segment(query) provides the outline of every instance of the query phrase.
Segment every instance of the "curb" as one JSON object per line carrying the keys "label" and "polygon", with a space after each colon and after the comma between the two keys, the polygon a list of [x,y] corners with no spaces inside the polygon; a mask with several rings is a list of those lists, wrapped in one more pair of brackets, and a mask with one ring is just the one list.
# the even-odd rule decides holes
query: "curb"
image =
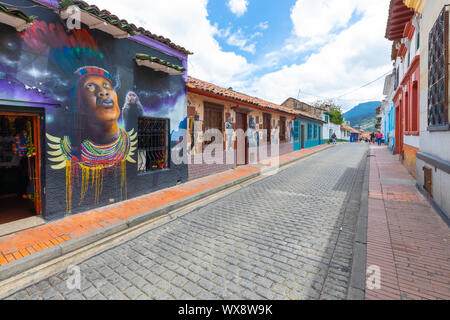
{"label": "curb", "polygon": [[[172,211],[178,209],[222,191],[243,183],[247,181],[263,175],[265,173],[271,171],[263,169],[212,188],[200,192],[155,209],[136,215],[114,224],[89,233],[55,246],[51,247],[14,261],[0,267],[0,281],[2,281],[45,263],[87,246],[116,233],[120,232],[156,218],[167,215]],[[303,160],[323,151],[335,147],[333,144],[305,155],[299,158],[292,159],[280,164],[278,168],[281,168],[298,161]]]}
{"label": "curb", "polygon": [[357,222],[353,248],[353,255],[350,280],[349,283],[349,287],[347,295],[347,300],[365,300],[366,263],[367,243],[368,219],[368,207],[369,187],[370,165],[370,158],[372,155],[369,148],[366,154],[366,158],[362,189],[360,199],[360,208]]}

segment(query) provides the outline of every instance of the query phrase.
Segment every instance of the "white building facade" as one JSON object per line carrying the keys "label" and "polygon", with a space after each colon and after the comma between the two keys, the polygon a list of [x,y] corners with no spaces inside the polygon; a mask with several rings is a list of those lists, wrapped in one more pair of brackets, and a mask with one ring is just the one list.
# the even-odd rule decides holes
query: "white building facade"
{"label": "white building facade", "polygon": [[450,40],[449,35],[449,0],[428,0],[426,1],[409,1],[411,6],[421,14],[420,27],[421,32],[420,41],[420,47],[422,48],[420,64],[420,137],[420,150],[417,154],[417,184],[420,189],[424,190],[448,218],[450,214],[450,124],[449,105],[450,99],[449,94],[450,90],[449,83],[449,56],[448,49]]}

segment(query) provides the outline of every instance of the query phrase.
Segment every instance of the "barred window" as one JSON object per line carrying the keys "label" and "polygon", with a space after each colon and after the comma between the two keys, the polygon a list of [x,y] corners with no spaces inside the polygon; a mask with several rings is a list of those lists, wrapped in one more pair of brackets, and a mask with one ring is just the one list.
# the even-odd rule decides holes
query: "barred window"
{"label": "barred window", "polygon": [[143,117],[139,117],[138,122],[138,172],[149,172],[163,169],[169,167],[170,159],[169,145],[170,125],[169,119]]}
{"label": "barred window", "polygon": [[307,139],[310,140],[312,139],[313,133],[313,129],[312,124],[308,123],[308,130]]}
{"label": "barred window", "polygon": [[441,130],[450,130],[448,115],[448,59],[449,15],[448,8],[445,6],[429,34],[429,49],[428,99],[428,130],[432,131]]}

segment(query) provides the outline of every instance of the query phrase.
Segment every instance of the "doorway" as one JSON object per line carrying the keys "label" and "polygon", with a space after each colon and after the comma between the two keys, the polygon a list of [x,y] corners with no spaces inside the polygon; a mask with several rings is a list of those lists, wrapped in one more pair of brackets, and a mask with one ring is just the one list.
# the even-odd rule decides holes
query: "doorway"
{"label": "doorway", "polygon": [[271,115],[266,113],[264,113],[263,116],[263,128],[265,132],[264,134],[265,136],[263,139],[263,143],[271,144]]}
{"label": "doorway", "polygon": [[401,157],[403,154],[403,123],[402,119],[403,115],[402,109],[403,105],[402,106],[402,101],[401,99],[396,108],[396,113],[395,117],[396,122],[395,133],[395,154],[399,154]]}
{"label": "doorway", "polygon": [[236,130],[237,134],[236,145],[236,161],[237,165],[244,165],[248,164],[248,138],[246,134],[247,130],[247,114],[238,112],[236,112]]}
{"label": "doorway", "polygon": [[294,138],[293,136],[294,142],[294,151],[296,151],[300,150],[301,146],[300,145],[300,121],[298,120],[294,120]]}
{"label": "doorway", "polygon": [[303,125],[301,125],[300,130],[300,139],[301,149],[305,149],[305,126]]}
{"label": "doorway", "polygon": [[5,109],[0,107],[0,199],[1,203],[0,210],[0,224],[7,223],[22,219],[29,218],[33,216],[42,214],[41,171],[41,149],[42,133],[40,115],[35,112],[17,112],[1,111]]}

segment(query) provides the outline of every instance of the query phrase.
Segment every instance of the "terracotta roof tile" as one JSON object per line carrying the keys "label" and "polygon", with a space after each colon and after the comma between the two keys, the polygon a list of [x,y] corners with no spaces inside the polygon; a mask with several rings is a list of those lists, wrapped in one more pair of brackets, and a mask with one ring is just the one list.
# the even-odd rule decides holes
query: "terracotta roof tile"
{"label": "terracotta roof tile", "polygon": [[31,23],[32,22],[34,18],[27,15],[22,11],[18,9],[14,8],[8,8],[2,4],[0,4],[0,11],[5,13],[11,16],[15,16],[13,17],[19,18],[27,22],[27,23]]}
{"label": "terracotta roof tile", "polygon": [[356,129],[350,126],[346,125],[341,125],[341,127],[342,129],[350,131],[352,133],[356,133],[360,134],[363,132],[361,131]]}
{"label": "terracotta roof tile", "polygon": [[133,35],[141,33],[153,39],[163,43],[172,48],[187,55],[193,54],[191,52],[180,46],[175,44],[169,39],[159,36],[153,34],[149,31],[141,27],[137,28],[135,24],[129,23],[128,24],[127,20],[121,19],[106,10],[100,10],[96,5],[90,5],[84,1],[80,0],[65,0],[60,2],[60,6],[65,8],[71,5],[75,5],[79,7],[79,8],[97,16],[115,25],[123,30],[128,32]]}
{"label": "terracotta roof tile", "polygon": [[319,121],[324,122],[321,118],[303,111],[295,110],[272,103],[259,98],[254,97],[232,90],[223,88],[208,82],[197,79],[189,76],[188,81],[187,87],[193,89],[201,90],[202,91],[211,93],[235,100],[238,102],[242,102],[253,105],[260,108],[265,109],[268,111],[277,111],[285,113],[292,115],[297,115],[309,118],[315,120]]}

